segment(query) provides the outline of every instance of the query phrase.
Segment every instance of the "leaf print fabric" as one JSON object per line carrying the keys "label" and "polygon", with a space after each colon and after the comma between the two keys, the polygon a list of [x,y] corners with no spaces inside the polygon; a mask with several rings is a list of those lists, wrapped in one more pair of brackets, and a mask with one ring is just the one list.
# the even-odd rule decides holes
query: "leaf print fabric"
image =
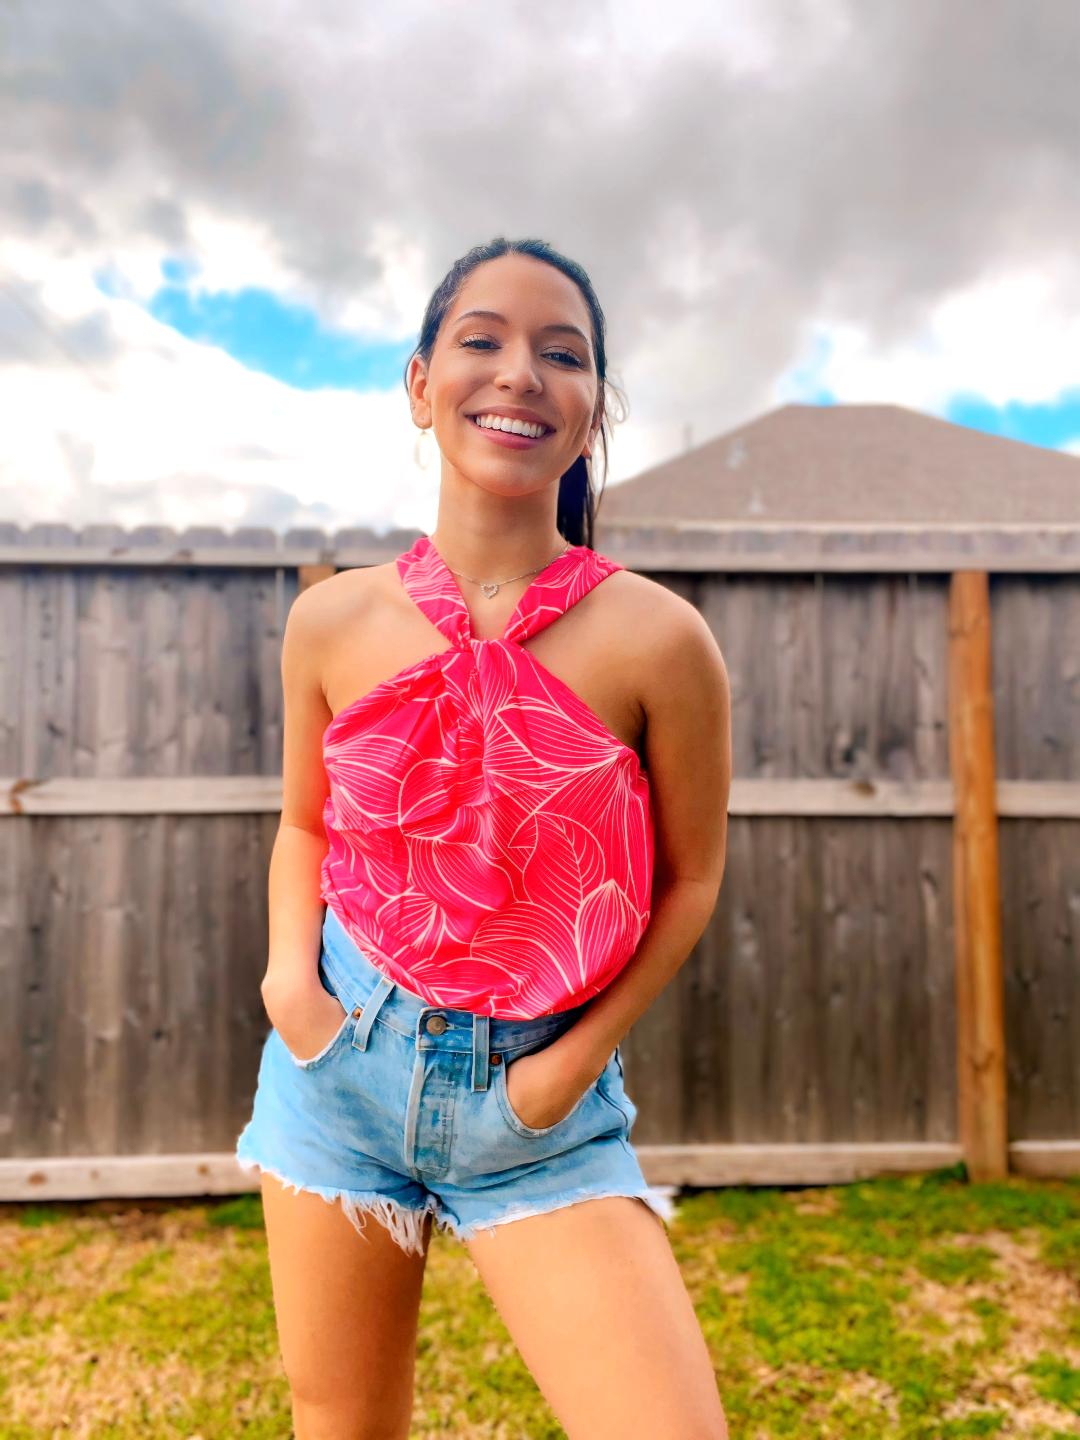
{"label": "leaf print fabric", "polygon": [[430,1003],[505,1019],[531,1019],[569,1009],[600,993],[630,959],[649,920],[654,852],[654,826],[649,782],[634,751],[613,735],[585,701],[523,648],[523,643],[557,619],[621,565],[583,545],[572,546],[543,569],[525,591],[500,638],[475,639],[462,592],[432,541],[424,534],[395,562],[404,590],[450,644],[375,687],[338,713],[324,731],[323,752],[329,787],[323,818],[329,845],[321,870],[321,896],[375,967]]}

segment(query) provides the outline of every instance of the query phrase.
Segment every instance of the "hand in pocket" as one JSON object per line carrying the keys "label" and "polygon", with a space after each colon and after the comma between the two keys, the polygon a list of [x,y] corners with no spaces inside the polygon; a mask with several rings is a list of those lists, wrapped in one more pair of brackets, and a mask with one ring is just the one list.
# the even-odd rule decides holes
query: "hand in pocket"
{"label": "hand in pocket", "polygon": [[559,1053],[547,1048],[518,1057],[508,1065],[505,1075],[507,1100],[513,1112],[523,1124],[531,1128],[548,1128],[567,1117],[595,1081],[595,1077],[584,1076],[570,1070]]}
{"label": "hand in pocket", "polygon": [[267,1013],[282,1041],[294,1059],[303,1064],[319,1055],[339,1031],[348,1013],[337,998],[320,985],[292,993],[288,999],[280,998],[277,1004],[267,1007]]}

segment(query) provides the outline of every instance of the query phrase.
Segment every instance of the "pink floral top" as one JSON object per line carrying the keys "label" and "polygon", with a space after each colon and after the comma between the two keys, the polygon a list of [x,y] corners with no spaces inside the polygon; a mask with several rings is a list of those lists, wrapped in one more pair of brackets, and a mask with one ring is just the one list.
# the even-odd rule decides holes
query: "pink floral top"
{"label": "pink floral top", "polygon": [[324,732],[323,751],[330,790],[322,813],[329,845],[321,870],[321,895],[373,966],[433,1004],[508,1019],[531,1019],[571,1008],[600,993],[630,959],[649,920],[654,846],[651,788],[635,752],[613,734],[583,700],[521,644],[553,622],[621,565],[580,544],[548,564],[526,589],[500,638],[475,639],[462,592],[432,541],[424,534],[395,561],[405,591],[450,644],[398,673],[338,712]]}

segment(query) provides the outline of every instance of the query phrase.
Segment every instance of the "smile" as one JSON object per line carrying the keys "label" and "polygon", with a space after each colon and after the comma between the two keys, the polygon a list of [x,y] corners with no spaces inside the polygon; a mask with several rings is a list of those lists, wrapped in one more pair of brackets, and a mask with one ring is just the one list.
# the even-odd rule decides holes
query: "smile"
{"label": "smile", "polygon": [[[545,428],[540,435],[500,428],[490,423],[484,424],[479,423],[483,417],[471,416],[469,421],[490,440],[507,448],[524,449],[539,445],[555,431]],[[524,422],[510,422],[504,420],[500,423],[508,425],[512,423],[520,425]],[[529,431],[537,430],[537,426],[528,426]]]}

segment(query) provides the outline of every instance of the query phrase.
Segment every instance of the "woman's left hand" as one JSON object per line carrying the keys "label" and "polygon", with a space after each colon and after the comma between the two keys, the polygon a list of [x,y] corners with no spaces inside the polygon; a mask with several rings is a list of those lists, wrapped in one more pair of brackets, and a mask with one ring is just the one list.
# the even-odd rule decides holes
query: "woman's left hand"
{"label": "woman's left hand", "polygon": [[582,1075],[567,1066],[565,1057],[550,1047],[519,1057],[508,1066],[506,1074],[506,1092],[511,1108],[524,1125],[536,1129],[546,1128],[566,1118],[581,1098],[603,1071],[603,1066],[592,1075]]}

